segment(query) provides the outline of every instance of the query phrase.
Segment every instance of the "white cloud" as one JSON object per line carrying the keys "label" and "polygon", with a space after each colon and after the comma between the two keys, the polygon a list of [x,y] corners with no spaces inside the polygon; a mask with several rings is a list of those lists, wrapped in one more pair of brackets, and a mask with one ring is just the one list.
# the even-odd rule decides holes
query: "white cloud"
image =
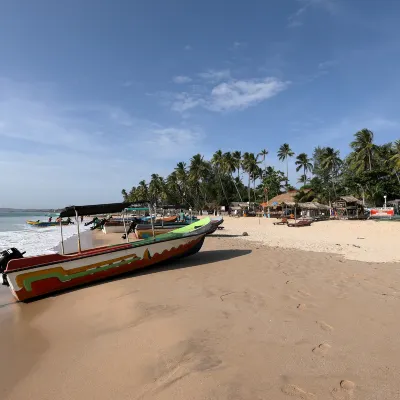
{"label": "white cloud", "polygon": [[212,89],[211,100],[209,106],[210,110],[217,111],[242,110],[261,102],[276,95],[287,88],[289,82],[284,82],[274,78],[267,78],[258,80],[255,79],[246,81],[242,80],[233,81],[226,83],[222,83]]}
{"label": "white cloud", "polygon": [[330,14],[334,14],[337,8],[337,4],[336,0],[297,0],[297,2],[301,4],[297,11],[288,17],[288,22],[287,26],[290,28],[301,27],[304,23],[304,15],[309,9],[316,8],[322,9]]}
{"label": "white cloud", "polygon": [[210,69],[210,70],[198,74],[198,76],[206,81],[211,83],[215,83],[228,79],[230,79],[231,75],[230,70],[216,70]]}
{"label": "white cloud", "polygon": [[186,76],[176,76],[174,77],[173,78],[173,82],[179,84],[183,84],[191,82],[193,80],[190,77]]}
{"label": "white cloud", "polygon": [[172,107],[171,107],[173,111],[182,112],[180,113],[187,111],[203,104],[205,100],[198,95],[194,94],[190,94],[186,92],[182,92],[175,95],[175,99],[172,103]]}
{"label": "white cloud", "polygon": [[192,50],[192,46],[188,44],[184,46],[184,50],[187,51],[188,51]]}
{"label": "white cloud", "polygon": [[199,106],[215,112],[222,112],[236,110],[243,110],[247,108],[258,104],[276,95],[287,88],[290,82],[285,82],[273,77],[268,77],[263,79],[239,80],[231,80],[227,82],[220,83],[212,88],[206,95],[198,93],[192,94],[186,92],[177,94],[172,104],[173,111],[183,112]]}

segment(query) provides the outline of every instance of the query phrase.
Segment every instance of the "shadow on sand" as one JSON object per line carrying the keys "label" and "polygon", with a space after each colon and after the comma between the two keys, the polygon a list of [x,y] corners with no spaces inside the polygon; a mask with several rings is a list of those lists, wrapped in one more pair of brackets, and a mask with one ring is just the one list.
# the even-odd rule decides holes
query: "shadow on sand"
{"label": "shadow on sand", "polygon": [[67,289],[52,293],[29,300],[24,303],[33,303],[38,300],[50,297],[56,297],[65,293],[72,292],[90,287],[101,285],[113,281],[117,281],[139,276],[162,272],[199,266],[226,260],[246,255],[251,253],[251,250],[226,249],[224,250],[202,251],[191,256],[175,260],[165,261],[143,269],[125,273],[117,276],[87,284],[78,286],[74,288]]}

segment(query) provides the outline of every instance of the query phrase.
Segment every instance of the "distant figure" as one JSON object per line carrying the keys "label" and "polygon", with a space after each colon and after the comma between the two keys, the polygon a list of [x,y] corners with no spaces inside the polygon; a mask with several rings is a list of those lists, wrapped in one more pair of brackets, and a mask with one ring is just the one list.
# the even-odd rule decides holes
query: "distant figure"
{"label": "distant figure", "polygon": [[179,219],[182,223],[183,222],[185,221],[185,214],[181,208],[179,215]]}
{"label": "distant figure", "polygon": [[61,217],[58,217],[56,220],[57,223],[60,223],[62,221]]}
{"label": "distant figure", "polygon": [[82,214],[81,219],[81,223],[83,223],[83,218],[84,218]]}
{"label": "distant figure", "polygon": [[52,221],[52,217],[50,216],[48,220],[49,223],[53,222]]}
{"label": "distant figure", "polygon": [[72,223],[72,221],[70,217],[68,217],[66,222],[67,222],[68,225]]}

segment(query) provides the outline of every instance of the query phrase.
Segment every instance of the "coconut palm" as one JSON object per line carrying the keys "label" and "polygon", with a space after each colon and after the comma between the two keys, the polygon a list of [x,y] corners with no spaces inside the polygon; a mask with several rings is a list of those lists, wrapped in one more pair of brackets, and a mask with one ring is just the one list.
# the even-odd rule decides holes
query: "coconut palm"
{"label": "coconut palm", "polygon": [[251,199],[250,191],[251,189],[251,181],[258,166],[258,162],[256,157],[253,153],[245,152],[243,156],[242,168],[248,175],[248,200],[250,203]]}
{"label": "coconut palm", "polygon": [[242,163],[242,155],[240,151],[234,151],[232,154],[232,156],[235,161],[235,167],[237,171],[238,175],[237,176],[238,180],[240,180],[240,170]]}
{"label": "coconut palm", "polygon": [[146,180],[141,180],[139,183],[135,193],[138,200],[143,201],[147,201],[149,200],[149,196],[148,187],[145,181]]}
{"label": "coconut palm", "polygon": [[237,161],[231,152],[227,152],[223,154],[223,159],[224,169],[230,176],[234,184],[236,190],[238,194],[240,201],[242,201],[242,198],[234,178],[233,175],[237,168]]}
{"label": "coconut palm", "polygon": [[354,150],[355,154],[355,158],[356,166],[357,170],[367,170],[372,171],[373,158],[375,151],[376,147],[373,142],[374,138],[374,133],[367,129],[362,129],[355,134],[355,139],[350,143],[350,147]]}
{"label": "coconut palm", "polygon": [[287,171],[286,175],[287,181],[289,180],[288,175],[288,160],[289,158],[294,156],[295,154],[291,149],[289,145],[290,144],[284,143],[285,144],[281,145],[279,149],[277,154],[280,161],[285,161],[286,159],[286,166]]}
{"label": "coconut palm", "polygon": [[198,198],[198,191],[202,196],[205,203],[207,202],[206,193],[206,189],[202,190],[204,180],[207,174],[208,165],[204,160],[204,156],[197,154],[192,157],[190,161],[189,172],[189,181],[194,185],[196,193],[196,197]]}
{"label": "coconut palm", "polygon": [[399,183],[400,185],[400,140],[396,140],[392,145],[392,148],[393,154],[390,158],[389,161],[393,167],[394,173],[395,173]]}
{"label": "coconut palm", "polygon": [[229,203],[222,180],[221,176],[223,176],[225,171],[225,163],[223,154],[221,150],[217,150],[214,154],[211,160],[211,164],[213,165],[216,173],[216,175],[219,180],[222,190],[222,191],[227,202],[228,203]]}
{"label": "coconut palm", "polygon": [[307,173],[308,171],[312,171],[313,167],[311,161],[306,153],[301,153],[297,156],[295,164],[297,165],[296,170],[297,173],[300,169],[303,169],[304,182],[305,181],[307,180]]}

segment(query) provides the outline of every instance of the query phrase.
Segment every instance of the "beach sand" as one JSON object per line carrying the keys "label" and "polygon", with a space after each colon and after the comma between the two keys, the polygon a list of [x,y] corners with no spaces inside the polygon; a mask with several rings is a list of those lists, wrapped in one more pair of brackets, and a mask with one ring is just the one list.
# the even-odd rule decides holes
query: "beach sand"
{"label": "beach sand", "polygon": [[[119,399],[293,399],[376,400],[400,399],[400,339],[399,333],[400,264],[352,261],[335,254],[268,247],[255,242],[254,225],[259,221],[250,219],[225,222],[226,232],[208,236],[200,253],[170,265],[162,266],[26,304],[14,303],[6,288],[0,289],[0,398],[6,400],[38,399],[42,400]],[[287,230],[289,235],[309,235],[307,228],[276,227],[276,231]],[[95,243],[106,244],[114,238],[95,234]],[[242,228],[250,233],[249,238],[234,237]]]}
{"label": "beach sand", "polygon": [[379,222],[372,220],[363,221],[351,220],[338,220],[314,222],[310,227],[289,228],[285,225],[272,225],[279,219],[255,218],[243,218],[227,217],[224,222],[225,232],[234,235],[242,235],[243,231],[249,234],[244,240],[258,241],[269,246],[276,247],[339,254],[347,259],[371,262],[400,262],[399,242],[400,238],[400,222],[393,222],[387,221]]}

